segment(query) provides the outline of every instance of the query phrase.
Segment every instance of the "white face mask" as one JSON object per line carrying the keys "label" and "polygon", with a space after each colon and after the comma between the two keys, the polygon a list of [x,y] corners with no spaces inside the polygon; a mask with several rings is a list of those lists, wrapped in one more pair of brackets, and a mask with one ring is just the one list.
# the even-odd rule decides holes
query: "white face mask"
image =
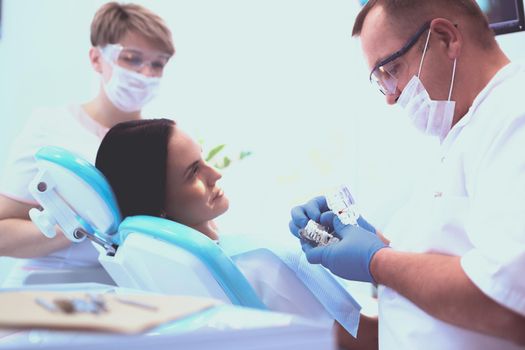
{"label": "white face mask", "polygon": [[442,142],[452,127],[452,123],[455,109],[455,101],[450,101],[454,82],[456,64],[456,60],[454,60],[452,76],[452,80],[447,101],[440,101],[432,100],[419,78],[421,71],[423,62],[427,49],[430,36],[430,31],[429,31],[420,65],[418,74],[414,76],[404,88],[397,102],[403,108],[407,111],[412,122],[417,129],[428,135],[438,136]]}
{"label": "white face mask", "polygon": [[116,108],[124,112],[133,112],[141,110],[145,104],[152,100],[157,95],[160,84],[160,77],[148,77],[139,73],[125,69],[110,61],[112,68],[112,75],[109,81],[103,84],[106,95]]}

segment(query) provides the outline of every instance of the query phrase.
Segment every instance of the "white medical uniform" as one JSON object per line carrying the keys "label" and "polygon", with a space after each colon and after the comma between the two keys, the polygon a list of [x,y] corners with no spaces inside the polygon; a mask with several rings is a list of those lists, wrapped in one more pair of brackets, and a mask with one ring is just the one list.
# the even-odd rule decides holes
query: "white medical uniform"
{"label": "white medical uniform", "polygon": [[[98,148],[102,139],[108,130],[90,117],[80,105],[72,105],[61,108],[48,108],[36,110],[28,121],[25,127],[12,146],[5,168],[0,189],[0,193],[5,196],[21,202],[38,205],[28,190],[28,185],[38,172],[34,158],[34,154],[43,146],[51,145],[65,148],[79,155],[94,164]],[[82,243],[72,245],[67,248],[38,259],[18,259],[18,263],[4,283],[4,287],[13,287],[24,283],[24,279],[32,272],[52,271],[58,269],[86,268],[99,266],[97,259],[98,254],[90,242],[86,241]]]}
{"label": "white medical uniform", "polygon": [[[525,270],[525,105],[523,85],[525,81],[525,65],[513,63],[501,69],[477,97],[468,112],[452,129],[442,144],[441,156],[434,169],[421,186],[408,204],[393,220],[385,232],[392,240],[392,245],[396,250],[419,253],[435,253],[460,256],[462,268],[475,285],[496,302],[520,314],[525,316],[525,280],[522,275]],[[429,315],[392,289],[380,285],[379,292],[379,337],[381,349],[500,349],[520,349],[517,345],[505,340],[463,329],[443,322]]]}

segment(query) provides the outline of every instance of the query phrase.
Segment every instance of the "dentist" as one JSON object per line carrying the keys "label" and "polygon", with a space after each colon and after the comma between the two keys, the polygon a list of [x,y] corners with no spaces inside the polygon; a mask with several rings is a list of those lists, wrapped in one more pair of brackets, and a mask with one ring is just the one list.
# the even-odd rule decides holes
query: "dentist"
{"label": "dentist", "polygon": [[38,172],[33,156],[41,146],[54,145],[66,148],[94,163],[99,145],[106,132],[117,123],[142,118],[141,110],[156,94],[165,67],[175,52],[171,32],[159,16],[139,5],[111,2],[102,6],[95,15],[91,25],[91,48],[89,52],[89,59],[94,70],[100,74],[100,89],[97,96],[85,104],[73,104],[60,108],[36,110],[12,146],[0,188],[0,255],[21,258],[34,258],[22,261],[15,270],[11,279],[14,285],[24,284],[24,278],[32,271],[53,271],[57,269],[69,269],[98,266],[97,255],[90,243],[72,245],[61,233],[52,239],[45,238],[28,218],[28,211],[37,204],[28,191],[28,185]]}
{"label": "dentist", "polygon": [[500,49],[483,14],[474,0],[371,0],[363,7],[354,24],[353,35],[360,37],[363,51],[371,70],[370,80],[377,84],[389,104],[398,104],[405,109],[416,128],[441,141],[441,153],[432,172],[422,180],[416,193],[385,229],[386,239],[373,228],[345,225],[328,210],[324,196],[293,209],[290,229],[295,236],[312,219],[333,229],[342,241],[329,246],[315,247],[302,240],[303,249],[310,263],[321,264],[345,279],[378,283],[379,321],[365,320],[350,348],[377,348],[376,333],[380,349],[525,349],[525,178],[525,104],[523,100],[524,66],[510,61]]}

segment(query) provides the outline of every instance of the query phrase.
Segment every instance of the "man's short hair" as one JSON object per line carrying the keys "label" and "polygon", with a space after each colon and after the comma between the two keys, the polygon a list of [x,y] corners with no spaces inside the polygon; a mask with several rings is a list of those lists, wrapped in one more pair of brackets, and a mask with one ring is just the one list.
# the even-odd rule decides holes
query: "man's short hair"
{"label": "man's short hair", "polygon": [[116,2],[111,2],[102,6],[96,13],[91,24],[91,45],[104,47],[104,45],[117,43],[129,32],[133,32],[141,35],[149,39],[163,49],[168,54],[173,55],[175,51],[171,32],[164,22],[159,16],[147,9],[137,4],[120,4]]}
{"label": "man's short hair", "polygon": [[407,34],[414,31],[426,22],[439,17],[448,19],[453,22],[459,18],[465,18],[470,22],[472,30],[474,31],[473,36],[483,48],[491,48],[495,43],[494,34],[489,26],[487,18],[478,5],[475,0],[370,0],[361,10],[357,16],[353,27],[352,36],[359,36],[366,18],[370,11],[375,7],[382,7],[391,21],[400,25],[396,27],[400,34]]}

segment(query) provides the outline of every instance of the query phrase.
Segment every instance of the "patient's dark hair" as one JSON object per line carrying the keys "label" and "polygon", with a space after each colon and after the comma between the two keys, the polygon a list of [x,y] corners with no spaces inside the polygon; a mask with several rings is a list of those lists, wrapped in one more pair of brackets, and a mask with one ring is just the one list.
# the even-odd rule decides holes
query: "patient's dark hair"
{"label": "patient's dark hair", "polygon": [[115,194],[123,217],[138,215],[144,215],[161,216],[164,212],[166,185],[168,142],[173,131],[174,121],[167,119],[151,119],[149,120],[137,120],[120,123],[111,128],[102,141],[97,154],[96,167],[105,175]]}

